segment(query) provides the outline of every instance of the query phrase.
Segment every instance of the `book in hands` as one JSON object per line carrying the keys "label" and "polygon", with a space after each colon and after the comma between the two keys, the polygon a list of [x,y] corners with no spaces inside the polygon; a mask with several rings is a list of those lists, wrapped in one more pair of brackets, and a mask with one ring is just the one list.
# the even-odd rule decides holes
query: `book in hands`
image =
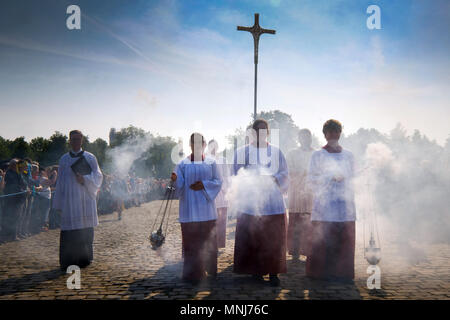
{"label": "book in hands", "polygon": [[71,167],[75,174],[85,175],[89,175],[92,171],[92,170],[89,164],[85,158],[84,156],[80,156],[71,166]]}

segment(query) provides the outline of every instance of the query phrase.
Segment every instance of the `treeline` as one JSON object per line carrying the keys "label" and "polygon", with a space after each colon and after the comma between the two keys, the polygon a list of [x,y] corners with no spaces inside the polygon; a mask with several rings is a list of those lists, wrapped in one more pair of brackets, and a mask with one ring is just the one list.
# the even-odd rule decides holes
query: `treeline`
{"label": "treeline", "polygon": [[[356,133],[345,136],[341,139],[342,145],[353,152],[358,162],[375,165],[373,173],[366,182],[370,184],[375,204],[374,210],[377,216],[395,228],[394,234],[400,244],[412,240],[417,244],[424,243],[437,243],[441,242],[450,243],[450,221],[448,217],[448,197],[450,189],[450,136],[443,147],[416,130],[412,135],[407,135],[406,131],[400,124],[388,134],[383,134],[374,129],[359,129]],[[402,249],[402,255],[406,255],[413,261],[418,253],[407,246]],[[364,187],[356,192],[365,200]],[[358,216],[362,219],[365,213],[363,209],[359,208]],[[389,231],[383,228],[382,223],[380,232],[381,237]]]}
{"label": "treeline", "polygon": [[[450,135],[443,146],[432,140],[418,130],[414,131],[412,135],[408,135],[403,126],[399,124],[388,133],[382,133],[373,128],[369,129],[362,128],[354,133],[349,134],[344,130],[341,136],[340,142],[343,147],[353,153],[361,171],[370,164],[371,170],[358,172],[359,177],[370,177],[368,182],[371,186],[371,193],[375,201],[374,210],[379,218],[389,225],[395,227],[398,241],[435,242],[441,242],[450,243],[450,222],[448,218],[449,206],[448,196],[450,191]],[[279,143],[280,149],[285,152],[299,145],[297,139],[300,128],[294,123],[289,115],[277,110],[261,113],[257,116],[268,120],[271,129],[279,129]],[[227,137],[231,146],[236,143],[241,146],[245,137],[245,129],[237,129],[234,134]],[[367,200],[362,206],[357,208],[358,219],[365,219]],[[313,132],[322,127],[322,123],[315,123],[305,126]],[[358,185],[357,195],[363,198],[367,196],[364,188]],[[313,136],[313,147],[317,150],[322,146],[318,138]],[[382,227],[380,231],[381,237],[388,231]],[[406,250],[403,254],[411,254],[411,250]],[[320,137],[323,144],[325,138]]]}
{"label": "treeline", "polygon": [[[448,198],[450,187],[450,135],[443,147],[417,130],[411,135],[407,135],[406,131],[400,124],[390,132],[385,134],[373,129],[361,129],[351,134],[343,132],[340,140],[343,147],[353,152],[357,161],[362,164],[371,157],[379,163],[371,182],[376,203],[376,211],[379,215],[387,218],[399,229],[398,236],[407,239],[429,242],[442,241],[450,243],[450,221],[448,217]],[[169,178],[174,165],[171,159],[171,153],[176,141],[171,137],[162,137],[132,126],[118,130],[111,128],[109,135],[109,143],[99,138],[92,142],[86,137],[83,148],[96,156],[104,173],[109,174],[126,174],[132,172],[139,177]],[[56,131],[50,138],[37,137],[28,142],[22,137],[11,140],[0,137],[0,167],[13,157],[22,158],[28,157],[44,166],[57,164],[59,159],[69,148],[67,136]],[[285,153],[299,144],[297,140],[299,128],[289,115],[278,110],[259,113],[258,117],[266,119],[272,129],[279,129],[279,141],[281,150]],[[234,145],[241,146],[245,139],[245,128],[238,128],[233,135],[228,136],[229,148],[226,153],[232,155]],[[321,147],[318,137],[313,137],[313,146],[316,150]],[[312,130],[322,126],[320,122],[306,127]]]}
{"label": "treeline", "polygon": [[[112,127],[110,131],[110,143],[100,138],[90,142],[89,136],[85,134],[83,145],[83,149],[92,153],[97,157],[100,166],[106,174],[112,174],[116,173],[116,167],[121,158],[117,155],[124,146],[140,145],[131,156],[123,161],[131,161],[129,168],[138,176],[145,178],[151,176],[158,178],[164,178],[170,175],[172,168],[170,160],[171,151],[176,142],[170,137],[166,137],[156,136],[139,128],[130,126],[117,131]],[[0,136],[0,166],[4,166],[11,158],[29,158],[45,167],[58,164],[60,157],[65,153],[69,151],[68,136],[60,132],[56,131],[50,138],[37,137],[27,142],[23,136],[12,140],[6,139]],[[141,143],[145,140],[147,143]]]}

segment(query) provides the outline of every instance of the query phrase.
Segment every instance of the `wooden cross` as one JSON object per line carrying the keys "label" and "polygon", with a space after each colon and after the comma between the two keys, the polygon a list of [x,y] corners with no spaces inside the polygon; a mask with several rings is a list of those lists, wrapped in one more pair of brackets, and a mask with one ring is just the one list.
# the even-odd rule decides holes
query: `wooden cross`
{"label": "wooden cross", "polygon": [[255,24],[251,27],[247,27],[237,26],[237,31],[246,31],[250,32],[253,36],[254,42],[254,60],[255,70],[254,93],[254,120],[256,120],[257,110],[257,73],[258,57],[258,53],[259,39],[260,35],[264,33],[275,34],[276,32],[275,30],[265,29],[260,27],[259,22],[259,13],[255,13]]}

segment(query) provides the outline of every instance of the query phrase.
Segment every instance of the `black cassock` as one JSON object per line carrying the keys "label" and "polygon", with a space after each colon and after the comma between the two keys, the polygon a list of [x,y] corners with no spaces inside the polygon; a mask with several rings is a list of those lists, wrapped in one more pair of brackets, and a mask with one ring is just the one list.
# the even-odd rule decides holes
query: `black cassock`
{"label": "black cassock", "polygon": [[93,259],[93,250],[94,228],[87,228],[72,230],[62,230],[60,234],[60,257],[59,255],[61,270],[66,270],[69,265],[78,265],[80,268],[85,267],[91,263]]}

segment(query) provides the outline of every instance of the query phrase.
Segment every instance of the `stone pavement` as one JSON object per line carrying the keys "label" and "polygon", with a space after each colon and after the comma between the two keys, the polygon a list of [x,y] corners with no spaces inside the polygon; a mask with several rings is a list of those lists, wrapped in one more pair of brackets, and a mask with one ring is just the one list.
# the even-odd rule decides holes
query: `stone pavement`
{"label": "stone pavement", "polygon": [[[354,284],[344,284],[310,280],[304,276],[305,263],[300,260],[294,261],[288,255],[288,273],[280,276],[281,286],[273,288],[265,284],[253,284],[247,276],[233,274],[232,270],[235,221],[229,221],[227,231],[227,248],[221,251],[218,261],[219,274],[216,282],[206,282],[194,287],[179,280],[182,268],[180,226],[176,219],[178,213],[176,200],[172,209],[169,233],[165,243],[159,252],[151,250],[150,245],[147,239],[152,222],[161,202],[155,201],[124,211],[122,221],[117,221],[117,213],[100,216],[100,224],[95,231],[93,264],[81,271],[81,289],[68,289],[66,282],[70,275],[60,271],[58,263],[59,230],[50,230],[20,241],[0,244],[0,299],[212,299],[236,300],[241,299],[450,299],[450,246],[445,244],[414,246],[421,254],[414,255],[414,260],[402,254],[405,248],[383,238],[382,243],[382,259],[379,265],[381,272],[381,290],[369,290],[366,285],[368,264],[363,257],[363,246],[360,231],[357,235],[355,270],[356,277]],[[357,230],[362,229],[358,222]]]}

